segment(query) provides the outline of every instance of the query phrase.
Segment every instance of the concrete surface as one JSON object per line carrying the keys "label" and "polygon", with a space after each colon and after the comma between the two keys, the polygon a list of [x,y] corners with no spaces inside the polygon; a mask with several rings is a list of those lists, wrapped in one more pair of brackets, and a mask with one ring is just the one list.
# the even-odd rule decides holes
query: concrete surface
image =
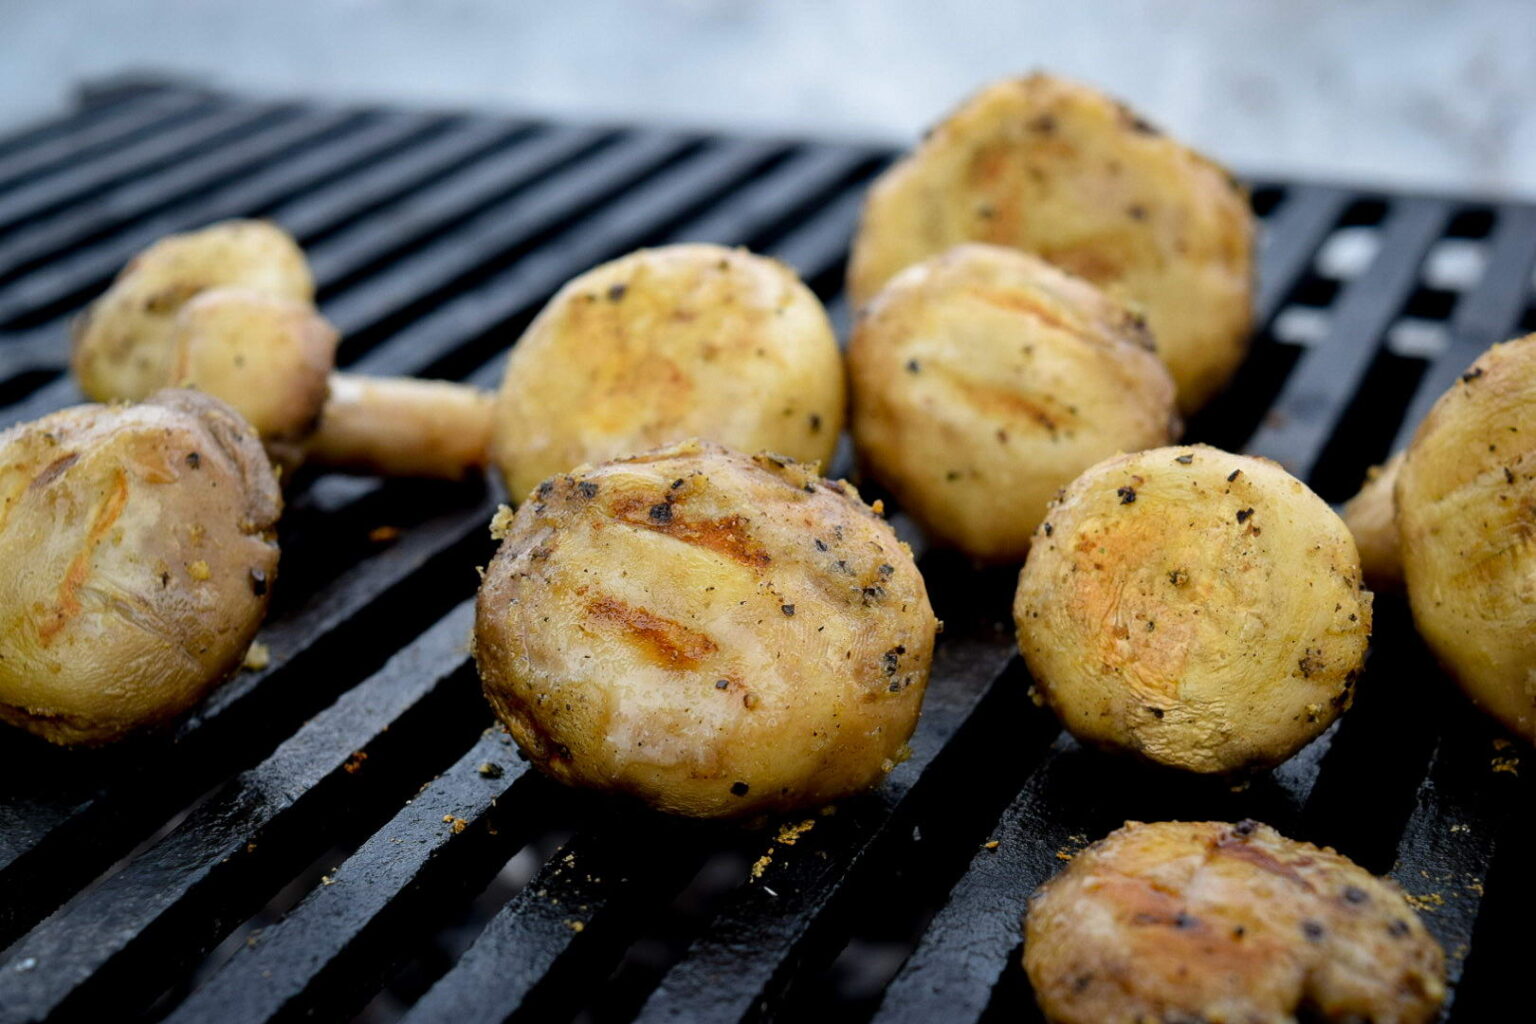
{"label": "concrete surface", "polygon": [[1042,66],[1096,82],[1132,101],[1154,120],[1241,169],[1536,196],[1536,0],[1089,0],[1055,3],[989,0],[383,0],[0,0],[0,127],[63,107],[73,82],[126,69],[163,69],[254,93],[388,99],[714,126],[750,126],[905,141],[988,78]]}

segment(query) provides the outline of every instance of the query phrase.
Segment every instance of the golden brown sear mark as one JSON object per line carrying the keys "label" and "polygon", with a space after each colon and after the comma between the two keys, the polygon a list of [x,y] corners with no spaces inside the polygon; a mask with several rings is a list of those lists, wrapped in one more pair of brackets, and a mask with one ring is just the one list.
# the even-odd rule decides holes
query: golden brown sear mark
{"label": "golden brown sear mark", "polygon": [[628,633],[633,643],[649,660],[672,669],[685,669],[697,667],[703,659],[717,650],[717,645],[708,636],[674,621],[635,607],[612,597],[605,596],[589,601],[587,612],[595,618],[616,624]]}
{"label": "golden brown sear mark", "polygon": [[97,511],[84,543],[67,570],[58,590],[58,599],[54,609],[39,626],[38,633],[44,644],[48,644],[82,608],[77,593],[89,574],[90,562],[96,548],[125,508],[128,497],[128,484],[126,472],[120,469],[115,474],[112,490]]}
{"label": "golden brown sear mark", "polygon": [[712,519],[689,519],[681,507],[664,500],[658,505],[638,495],[617,504],[613,511],[616,518],[627,524],[667,535],[682,542],[705,548],[750,566],[767,566],[772,560],[768,552],[752,539],[747,529],[748,520],[739,514]]}

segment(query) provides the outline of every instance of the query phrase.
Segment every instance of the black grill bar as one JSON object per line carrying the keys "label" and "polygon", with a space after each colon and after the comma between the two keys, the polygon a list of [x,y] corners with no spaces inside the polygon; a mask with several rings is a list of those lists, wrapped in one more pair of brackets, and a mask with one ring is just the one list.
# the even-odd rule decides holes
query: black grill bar
{"label": "black grill bar", "polygon": [[1399,201],[1383,227],[1379,254],[1365,274],[1350,283],[1334,307],[1328,336],[1303,356],[1247,450],[1276,460],[1302,479],[1309,480],[1326,441],[1332,436],[1351,397],[1357,392],[1377,345],[1418,280],[1419,268],[1431,244],[1441,235],[1452,210],[1447,202],[1420,199]]}
{"label": "black grill bar", "polygon": [[[788,1019],[834,1012],[844,1020],[1037,1019],[1019,964],[1019,919],[1030,891],[1083,844],[1130,818],[1257,817],[1393,875],[1414,895],[1462,981],[1453,1021],[1514,997],[1506,949],[1524,917],[1507,906],[1534,843],[1518,811],[1531,797],[1499,735],[1433,670],[1400,601],[1379,599],[1377,648],[1354,710],[1289,763],[1241,788],[1149,772],[1078,749],[1027,696],[1007,617],[1010,574],[978,574],[941,551],[920,558],[946,631],[914,755],[876,795],[754,829],[669,820],[558,787],[525,768],[476,695],[464,645],[476,565],[492,548],[484,527],[498,497],[484,488],[320,477],[294,481],[283,525],[284,573],[263,638],[272,664],[226,684],[171,735],[81,755],[20,738],[0,750],[0,892],[0,1021],[112,1014],[176,1020],[366,1019]],[[747,245],[795,265],[846,330],[841,272],[866,183],[892,154],[854,146],[605,127],[569,127],[500,117],[256,103],[170,85],[111,91],[106,102],[0,142],[0,310],[0,407],[9,423],[79,400],[65,368],[65,318],[92,296],[131,252],[162,234],[228,216],[268,215],[297,234],[312,256],[325,310],[344,330],[343,363],[370,373],[429,373],[494,386],[517,332],[565,279],[638,246],[695,240]],[[1192,422],[1192,439],[1263,451],[1331,486],[1382,455],[1400,410],[1412,418],[1475,354],[1530,313],[1536,207],[1260,181],[1254,204],[1266,217],[1253,355],[1228,394]],[[1480,247],[1483,273],[1448,290],[1420,279],[1441,238]],[[1317,253],[1343,229],[1374,231],[1376,256],[1335,282]],[[1385,339],[1403,317],[1447,323],[1451,344],[1430,359],[1395,352]],[[1294,310],[1326,314],[1330,328],[1309,346],[1276,332]],[[1350,427],[1375,408],[1394,421],[1355,438]],[[778,842],[778,827],[815,820],[794,843]],[[879,947],[883,966],[839,973]]]}
{"label": "black grill bar", "polygon": [[[466,602],[326,711],[308,723],[259,766],[240,776],[232,786],[201,806],[161,843],[95,888],[89,890],[12,947],[7,963],[9,998],[0,1012],[0,1020],[26,1020],[56,1012],[88,1009],[94,1000],[118,1001],[125,987],[142,985],[156,962],[170,959],[179,943],[154,925],[174,915],[183,900],[220,898],[198,890],[220,888],[224,899],[238,900],[241,877],[286,815],[298,814],[304,802],[323,799],[323,788],[344,788],[367,777],[364,770],[384,729],[403,731],[417,718],[427,718],[425,707],[439,686],[468,666],[464,646],[473,608]],[[422,721],[417,728],[438,728],[441,723]],[[46,972],[33,969],[42,962],[51,966]]]}
{"label": "black grill bar", "polygon": [[1513,205],[1502,211],[1486,249],[1486,264],[1477,285],[1458,304],[1450,322],[1450,342],[1444,351],[1432,362],[1417,387],[1393,448],[1404,449],[1434,401],[1454,384],[1461,373],[1491,344],[1514,337],[1530,296],[1533,269],[1536,265],[1536,209]]}
{"label": "black grill bar", "polygon": [[196,95],[171,93],[146,97],[141,101],[123,104],[95,118],[84,120],[73,131],[59,132],[34,145],[9,147],[0,152],[0,190],[9,189],[32,178],[90,159],[141,136],[164,129],[205,107],[207,102]]}
{"label": "black grill bar", "polygon": [[[185,188],[176,191],[193,198],[169,206],[147,221],[137,222],[138,216],[164,202],[164,192],[153,189],[147,202],[114,202],[109,212],[82,210],[80,216],[55,218],[29,235],[19,232],[0,260],[0,281],[8,281],[41,262],[50,255],[96,237],[119,222],[135,221],[135,229],[118,235],[111,243],[92,248],[90,264],[70,266],[72,274],[66,277],[55,264],[49,285],[34,285],[38,293],[75,294],[108,278],[134,253],[167,234],[233,216],[262,213],[284,198],[313,188],[374,159],[390,155],[416,137],[445,126],[445,120],[424,115],[395,115],[382,117],[353,133],[328,129],[319,144],[264,175],[241,173],[231,184],[204,195]],[[60,300],[40,300],[30,305],[55,306]]]}
{"label": "black grill bar", "polygon": [[[86,208],[77,215],[67,215],[12,236],[26,265],[34,265],[49,250],[92,239],[127,218],[141,216],[169,203],[168,195],[199,194],[232,174],[243,173],[290,154],[295,148],[361,129],[369,120],[367,115],[342,111],[305,114],[267,131],[245,137],[205,158],[171,167],[163,174],[125,184],[105,197],[103,214]],[[56,313],[78,295],[51,289],[46,284],[23,281],[0,290],[0,318],[9,327],[25,327]]]}
{"label": "black grill bar", "polygon": [[0,229],[9,230],[95,197],[114,186],[171,168],[191,155],[257,128],[271,127],[299,114],[299,108],[291,104],[263,104],[255,106],[215,105],[172,130],[151,135],[140,142],[106,154],[0,197]]}

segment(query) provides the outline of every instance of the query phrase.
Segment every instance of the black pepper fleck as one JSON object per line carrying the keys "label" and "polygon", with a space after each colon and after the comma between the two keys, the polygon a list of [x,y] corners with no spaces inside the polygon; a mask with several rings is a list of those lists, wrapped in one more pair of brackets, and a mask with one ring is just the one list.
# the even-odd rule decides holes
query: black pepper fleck
{"label": "black pepper fleck", "polygon": [[1248,509],[1239,510],[1236,514],[1236,521],[1241,524],[1247,521],[1254,513],[1254,508],[1246,508]]}
{"label": "black pepper fleck", "polygon": [[652,506],[649,511],[649,516],[654,522],[665,523],[672,521],[672,507],[669,503],[663,502]]}
{"label": "black pepper fleck", "polygon": [[1368,901],[1368,894],[1362,889],[1356,886],[1346,886],[1343,891],[1343,898],[1348,902],[1354,904],[1362,904]]}
{"label": "black pepper fleck", "polygon": [[1234,469],[1226,478],[1228,482],[1234,482],[1241,474],[1241,469]]}
{"label": "black pepper fleck", "polygon": [[595,496],[598,491],[598,485],[590,481],[583,481],[578,484],[577,489],[582,496],[589,499]]}
{"label": "black pepper fleck", "polygon": [[616,283],[609,288],[607,294],[609,301],[616,302],[622,300],[627,291],[627,284],[623,283]]}
{"label": "black pepper fleck", "polygon": [[1303,933],[1308,940],[1313,942],[1320,941],[1325,933],[1324,927],[1319,922],[1311,920],[1307,920],[1302,923],[1302,929]]}
{"label": "black pepper fleck", "polygon": [[909,359],[907,362],[905,367],[907,371],[914,374],[919,373],[921,368],[917,359]]}
{"label": "black pepper fleck", "polygon": [[1484,369],[1480,367],[1476,367],[1461,375],[1462,383],[1468,383],[1484,375]]}
{"label": "black pepper fleck", "polygon": [[1175,458],[1175,461],[1181,464],[1188,465],[1192,463],[1194,458],[1193,454],[1186,453]]}
{"label": "black pepper fleck", "polygon": [[1134,503],[1137,497],[1135,489],[1129,486],[1121,486],[1116,492],[1120,499],[1120,503],[1124,505]]}
{"label": "black pepper fleck", "polygon": [[195,470],[200,468],[201,457],[199,453],[195,451],[191,451],[186,456],[185,461],[190,468]]}
{"label": "black pepper fleck", "polygon": [[723,690],[729,687],[729,679],[718,679],[714,684],[716,689]]}
{"label": "black pepper fleck", "polygon": [[735,781],[732,785],[730,790],[732,794],[739,797],[744,796],[749,792],[749,785],[742,781]]}
{"label": "black pepper fleck", "polygon": [[819,433],[822,425],[822,420],[819,414],[811,413],[809,416],[809,422],[810,428],[812,433]]}
{"label": "black pepper fleck", "polygon": [[795,613],[795,604],[783,604],[780,609],[785,616],[793,616]]}
{"label": "black pepper fleck", "polygon": [[1396,938],[1400,938],[1405,936],[1409,933],[1410,928],[1406,921],[1399,919],[1395,919],[1389,924],[1387,929],[1390,935]]}

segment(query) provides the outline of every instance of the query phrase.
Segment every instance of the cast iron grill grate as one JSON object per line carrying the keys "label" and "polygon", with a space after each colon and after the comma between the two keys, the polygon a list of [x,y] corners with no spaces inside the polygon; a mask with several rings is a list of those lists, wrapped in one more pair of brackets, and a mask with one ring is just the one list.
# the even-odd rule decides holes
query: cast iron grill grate
{"label": "cast iron grill grate", "polygon": [[[1530,785],[1496,731],[1465,708],[1414,637],[1400,603],[1380,600],[1376,650],[1355,710],[1293,761],[1242,789],[1125,766],[1078,750],[1029,699],[1007,617],[1013,579],[916,546],[946,629],[913,755],[878,793],[842,805],[790,845],[765,832],[668,820],[557,788],[524,768],[480,701],[464,642],[495,496],[487,488],[315,477],[295,481],[283,527],[284,578],[263,637],[272,662],[227,684],[174,733],[103,751],[65,753],[10,732],[0,759],[0,1021],[83,1018],[250,1021],[307,1016],[377,1021],[817,1019],[900,1021],[1033,1019],[1019,960],[1018,920],[1029,891],[1078,846],[1129,819],[1257,817],[1399,879],[1451,954],[1454,1021],[1481,1020],[1514,1001],[1531,895]],[[170,83],[98,87],[70,114],[0,140],[0,401],[7,424],[80,400],[66,374],[66,321],[134,251],[161,235],[229,216],[268,216],[291,230],[311,254],[325,311],[344,333],[340,361],[356,371],[439,375],[495,384],[506,345],[559,284],[584,268],[642,245],[689,239],[748,245],[794,265],[844,324],[841,270],[863,188],[893,154],[853,145],[241,99]],[[1255,182],[1254,201],[1267,226],[1254,352],[1231,390],[1190,425],[1189,438],[1276,457],[1339,502],[1486,344],[1535,327],[1536,206],[1285,182]]]}

